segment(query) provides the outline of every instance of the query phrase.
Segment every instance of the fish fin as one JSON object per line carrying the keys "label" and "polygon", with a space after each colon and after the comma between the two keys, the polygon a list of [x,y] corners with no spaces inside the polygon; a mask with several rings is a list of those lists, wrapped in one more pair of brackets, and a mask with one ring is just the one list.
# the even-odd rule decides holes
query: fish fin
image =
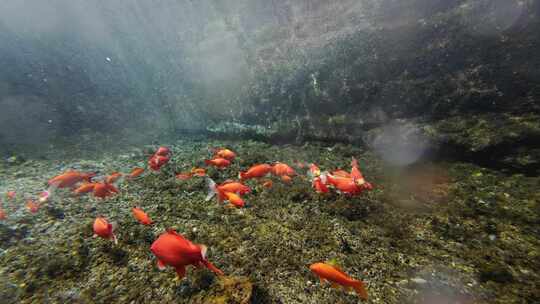
{"label": "fish fin", "polygon": [[358,295],[358,296],[364,300],[367,300],[368,298],[368,294],[366,288],[365,290],[365,285],[363,281],[359,280],[356,280],[352,285],[352,287]]}
{"label": "fish fin", "polygon": [[340,287],[337,283],[333,282],[332,281],[331,286],[332,288],[337,289]]}
{"label": "fish fin", "polygon": [[179,280],[180,278],[180,280],[185,277],[186,273],[186,271],[185,266],[178,266],[176,267],[175,268],[176,272],[178,277]]}
{"label": "fish fin", "polygon": [[167,267],[166,266],[163,261],[162,261],[158,259],[157,262],[157,266],[159,270],[163,270]]}
{"label": "fish fin", "polygon": [[324,284],[326,280],[324,278],[320,277],[319,276],[320,282],[320,284],[323,285]]}
{"label": "fish fin", "polygon": [[211,178],[207,177],[206,180],[206,181],[208,185],[209,191],[205,199],[205,201],[209,201],[217,192],[216,184]]}
{"label": "fish fin", "polygon": [[206,259],[207,251],[207,246],[203,244],[199,244],[199,246],[201,249],[201,255],[204,261]]}
{"label": "fish fin", "polygon": [[326,185],[327,183],[327,178],[328,172],[324,171],[326,172],[321,173],[319,177],[320,177],[321,182]]}

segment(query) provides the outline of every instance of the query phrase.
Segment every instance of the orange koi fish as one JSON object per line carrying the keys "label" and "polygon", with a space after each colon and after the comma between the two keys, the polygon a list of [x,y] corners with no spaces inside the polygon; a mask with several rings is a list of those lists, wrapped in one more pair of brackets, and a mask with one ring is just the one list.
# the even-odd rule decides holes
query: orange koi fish
{"label": "orange koi fish", "polygon": [[326,174],[327,183],[333,185],[336,189],[343,193],[351,195],[359,194],[363,189],[357,185],[353,178],[349,178],[337,176],[330,174]]}
{"label": "orange koi fish", "polygon": [[230,161],[232,161],[235,159],[236,155],[233,151],[230,150],[225,148],[221,148],[216,151],[214,155],[217,157],[226,159]]}
{"label": "orange koi fish", "polygon": [[254,178],[260,178],[265,176],[271,172],[273,167],[267,164],[258,164],[260,165],[255,165],[251,167],[246,171],[244,172],[240,172],[239,175],[240,180],[244,180]]}
{"label": "orange koi fish", "polygon": [[129,173],[128,178],[135,178],[139,176],[143,173],[144,173],[145,169],[144,168],[136,167]]}
{"label": "orange koi fish", "polygon": [[224,199],[233,205],[239,208],[241,208],[245,206],[245,202],[244,201],[238,194],[231,192],[225,192],[223,193]]}
{"label": "orange koi fish", "polygon": [[40,205],[34,201],[32,200],[28,200],[26,204],[26,208],[27,208],[29,212],[33,213],[37,213],[37,212],[39,209]]}
{"label": "orange koi fish", "polygon": [[228,180],[218,186],[211,178],[207,178],[207,183],[209,188],[209,192],[205,200],[208,201],[216,194],[218,195],[218,199],[221,203],[221,201],[225,200],[224,192],[235,193],[241,195],[247,194],[252,190],[247,186],[239,182],[231,181],[233,180]]}
{"label": "orange koi fish", "polygon": [[230,165],[231,163],[230,161],[224,158],[216,158],[209,160],[205,160],[205,164],[213,166],[217,168],[222,169]]}
{"label": "orange koi fish", "polygon": [[264,187],[268,189],[272,188],[273,184],[272,180],[267,180],[261,185]]}
{"label": "orange koi fish", "polygon": [[136,220],[137,219],[141,224],[146,225],[150,225],[153,223],[149,216],[141,209],[138,207],[134,207],[133,209],[132,207],[132,212]]}
{"label": "orange koi fish", "polygon": [[114,194],[119,192],[117,188],[111,184],[110,184],[102,182],[94,184],[93,195],[96,197],[103,199]]}
{"label": "orange koi fish", "polygon": [[85,182],[73,191],[75,195],[80,195],[88,193],[93,192],[96,183]]}
{"label": "orange koi fish", "polygon": [[108,176],[106,177],[105,182],[109,184],[113,184],[114,183],[123,176],[122,173],[118,172],[113,172]]}
{"label": "orange koi fish", "polygon": [[274,174],[276,176],[283,176],[288,175],[286,176],[291,176],[296,174],[295,170],[286,164],[278,162],[272,167],[272,174]]}
{"label": "orange koi fish", "polygon": [[179,173],[175,175],[176,179],[182,180],[186,180],[190,178],[191,178],[192,175],[188,173]]}
{"label": "orange koi fish", "polygon": [[281,175],[281,180],[286,183],[288,183],[292,182],[292,177],[291,177],[287,175],[283,175],[282,177]]}
{"label": "orange koi fish", "polygon": [[74,187],[78,182],[86,181],[90,182],[92,177],[95,176],[95,173],[83,173],[75,171],[68,171],[53,178],[48,181],[48,185],[58,188]]}
{"label": "orange koi fish", "polygon": [[336,266],[324,263],[315,263],[309,267],[312,272],[320,278],[321,284],[325,281],[329,281],[332,285],[332,287],[337,288],[339,284],[347,289],[353,288],[361,299],[366,300],[368,299],[368,295],[363,281],[354,279],[345,274],[341,269]]}
{"label": "orange koi fish", "polygon": [[164,269],[167,265],[175,268],[177,275],[181,279],[186,275],[186,266],[192,265],[198,267],[206,267],[218,275],[223,275],[222,271],[209,262],[206,256],[207,252],[207,246],[200,244],[195,244],[185,238],[171,229],[168,229],[166,233],[161,234],[153,243],[150,248],[152,252],[157,258],[157,263],[160,270]]}
{"label": "orange koi fish", "polygon": [[8,191],[6,194],[7,198],[10,199],[14,199],[16,196],[16,192],[14,191]]}
{"label": "orange koi fish", "polygon": [[7,217],[5,212],[1,207],[0,209],[0,220],[5,220]]}
{"label": "orange koi fish", "polygon": [[99,236],[99,237],[110,240],[113,240],[116,245],[118,243],[116,235],[114,233],[114,229],[113,225],[108,222],[104,217],[97,217],[94,222],[93,224],[94,238]]}
{"label": "orange koi fish", "polygon": [[206,176],[206,170],[203,168],[192,168],[191,173],[193,175],[197,176],[202,177]]}

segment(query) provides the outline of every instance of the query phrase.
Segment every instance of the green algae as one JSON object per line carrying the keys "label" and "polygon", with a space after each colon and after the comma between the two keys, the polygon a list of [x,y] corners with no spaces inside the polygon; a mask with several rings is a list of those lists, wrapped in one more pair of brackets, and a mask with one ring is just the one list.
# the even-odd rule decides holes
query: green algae
{"label": "green algae", "polygon": [[[349,275],[367,281],[370,303],[414,303],[433,294],[452,299],[470,298],[479,303],[517,303],[537,298],[540,249],[538,226],[540,214],[537,177],[510,175],[464,163],[429,163],[422,167],[389,170],[374,154],[352,146],[340,144],[330,147],[313,144],[301,146],[275,146],[254,142],[183,142],[171,145],[174,155],[170,168],[121,184],[121,194],[102,202],[68,196],[53,207],[64,213],[64,218],[39,213],[35,216],[20,218],[28,232],[1,244],[5,251],[0,257],[0,270],[11,282],[5,288],[7,295],[21,303],[46,301],[111,302],[244,303],[250,296],[252,303],[359,303],[356,295],[322,286],[307,267],[314,262],[336,260]],[[356,156],[367,179],[375,185],[375,190],[352,198],[335,194],[321,195],[314,193],[305,177],[299,176],[289,185],[275,179],[272,189],[262,188],[257,181],[247,181],[254,191],[245,197],[246,209],[226,208],[214,199],[205,203],[207,187],[203,177],[182,181],[174,179],[173,173],[201,165],[209,147],[229,146],[239,154],[238,160],[227,170],[209,169],[209,175],[219,183],[252,164],[279,160],[287,163],[316,161],[323,169],[350,168],[350,156]],[[173,228],[195,242],[207,244],[209,260],[231,277],[217,278],[207,270],[189,269],[186,280],[176,281],[174,270],[158,271],[148,246],[167,228]],[[118,246],[107,240],[92,237],[92,222],[96,215],[103,215],[117,223]],[[141,226],[131,215],[131,207],[137,205],[144,209],[156,223],[151,226]],[[110,161],[104,171],[135,166],[129,162],[144,161],[135,156],[124,163]],[[53,230],[42,235],[43,226]],[[2,229],[13,229],[2,223]],[[308,169],[296,169],[302,174]]]}

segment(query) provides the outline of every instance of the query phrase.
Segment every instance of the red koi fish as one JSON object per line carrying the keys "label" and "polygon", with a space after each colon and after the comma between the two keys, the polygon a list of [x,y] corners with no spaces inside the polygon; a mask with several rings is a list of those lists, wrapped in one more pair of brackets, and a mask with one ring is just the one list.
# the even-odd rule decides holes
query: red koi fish
{"label": "red koi fish", "polygon": [[108,222],[104,217],[97,217],[94,222],[93,224],[94,238],[99,236],[99,237],[110,240],[113,240],[116,245],[118,242],[115,234],[114,233],[114,229],[113,225]]}
{"label": "red koi fish", "polygon": [[332,287],[336,288],[340,285],[347,289],[353,288],[360,298],[364,300],[368,300],[368,295],[363,281],[354,279],[344,273],[341,269],[336,266],[324,263],[315,263],[310,266],[310,270],[316,275],[320,278],[321,284],[325,281],[329,281],[332,285]]}
{"label": "red koi fish", "polygon": [[240,172],[239,175],[240,180],[245,180],[253,178],[261,178],[265,176],[271,172],[273,167],[267,164],[258,164],[260,165],[255,165],[251,167],[246,171],[244,172]]}
{"label": "red koi fish", "polygon": [[149,159],[148,164],[151,169],[155,171],[159,171],[163,165],[164,165],[169,162],[170,158],[168,156],[164,156],[155,154]]}
{"label": "red koi fish", "polygon": [[170,157],[171,153],[170,149],[168,147],[162,146],[157,149],[157,151],[153,154],[159,156],[163,156]]}
{"label": "red koi fish", "polygon": [[141,209],[138,207],[134,207],[133,209],[132,207],[132,212],[136,220],[137,219],[141,224],[146,225],[150,225],[153,223],[149,216]]}
{"label": "red koi fish", "polygon": [[330,174],[326,174],[326,178],[329,185],[330,183],[335,188],[341,192],[347,194],[352,195],[359,194],[363,189],[356,184],[353,178],[349,178],[337,176]]}
{"label": "red koi fish", "polygon": [[324,176],[318,176],[314,178],[313,177],[312,186],[318,194],[319,193],[328,193],[329,191],[328,187],[326,185],[326,177]]}
{"label": "red koi fish", "polygon": [[5,212],[1,207],[0,210],[0,220],[4,220],[8,217],[7,216]]}
{"label": "red koi fish", "polygon": [[206,257],[207,249],[206,245],[195,244],[185,238],[171,229],[168,229],[166,233],[161,234],[153,243],[150,248],[152,252],[157,258],[158,269],[164,269],[166,265],[175,268],[177,274],[180,279],[184,277],[186,273],[186,266],[192,265],[198,267],[206,267],[218,275],[223,275],[223,272],[213,265]]}

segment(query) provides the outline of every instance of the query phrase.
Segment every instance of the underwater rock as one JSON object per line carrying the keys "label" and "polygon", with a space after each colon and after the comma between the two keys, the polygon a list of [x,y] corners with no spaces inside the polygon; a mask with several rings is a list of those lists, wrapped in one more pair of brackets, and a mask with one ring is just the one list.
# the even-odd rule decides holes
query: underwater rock
{"label": "underwater rock", "polygon": [[192,298],[192,303],[197,304],[224,304],[228,303],[249,304],[251,298],[253,289],[253,285],[247,277],[224,276],[218,278],[217,282],[212,285],[209,290]]}

